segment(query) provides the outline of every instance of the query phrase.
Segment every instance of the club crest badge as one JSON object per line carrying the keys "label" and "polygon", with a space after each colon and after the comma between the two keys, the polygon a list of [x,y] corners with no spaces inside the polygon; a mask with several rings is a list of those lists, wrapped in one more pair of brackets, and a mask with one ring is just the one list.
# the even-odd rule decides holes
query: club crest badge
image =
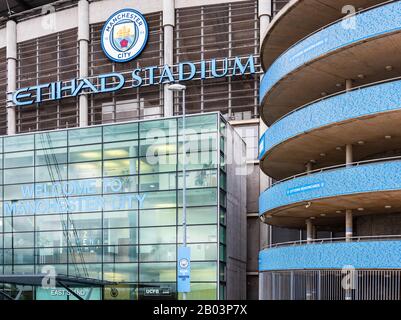
{"label": "club crest badge", "polygon": [[134,9],[124,9],[115,13],[108,19],[103,28],[101,36],[101,42],[102,48],[107,57],[113,61],[118,62],[127,62],[132,60],[138,56],[142,52],[146,45],[149,33],[147,22],[143,15]]}

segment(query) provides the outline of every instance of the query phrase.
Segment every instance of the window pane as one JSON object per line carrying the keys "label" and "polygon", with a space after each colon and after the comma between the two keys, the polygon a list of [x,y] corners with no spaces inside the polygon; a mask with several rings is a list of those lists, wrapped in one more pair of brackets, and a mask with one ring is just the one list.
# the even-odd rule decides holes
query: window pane
{"label": "window pane", "polygon": [[96,247],[69,247],[69,260],[71,264],[72,260],[74,264],[96,263],[101,263],[102,261],[102,249],[101,245]]}
{"label": "window pane", "polygon": [[130,159],[112,160],[104,161],[104,165],[103,174],[105,176],[116,176],[129,175],[133,175],[137,174],[138,170],[138,159],[134,158]]}
{"label": "window pane", "polygon": [[69,266],[69,275],[79,277],[83,277],[101,280],[102,278],[102,265],[100,264],[75,264]]}
{"label": "window pane", "polygon": [[[216,283],[191,283],[190,290],[190,291],[187,295],[187,299],[192,300],[213,300],[217,299],[217,287]],[[180,292],[179,297],[179,299],[182,299],[182,295]]]}
{"label": "window pane", "polygon": [[33,157],[34,159],[34,152],[32,151],[26,151],[28,152],[8,153],[4,154],[4,168],[17,168],[22,167],[33,166],[34,164]]}
{"label": "window pane", "polygon": [[[217,171],[215,170],[204,170],[200,171],[193,171],[187,172],[186,177],[186,184],[187,188],[213,187],[217,187]],[[183,176],[181,171],[178,175],[178,184],[179,188],[183,188]]]}
{"label": "window pane", "polygon": [[52,149],[36,150],[36,157],[35,161],[36,161],[35,165],[40,165],[57,164],[66,163],[67,161],[67,148],[60,148],[56,149]]}
{"label": "window pane", "polygon": [[108,126],[104,126],[103,131],[103,136],[104,142],[116,141],[129,140],[134,140],[138,138],[138,123],[129,123],[131,124],[114,125]]}
{"label": "window pane", "polygon": [[137,239],[137,235],[138,231],[135,227],[131,229],[106,229],[102,232],[104,232],[104,239],[103,241],[104,245],[123,245],[136,244],[138,243]]}
{"label": "window pane", "polygon": [[[187,152],[193,153],[203,151],[212,151],[217,150],[217,135],[214,133],[206,133],[204,134],[194,134],[186,135],[185,139],[186,143],[186,148]],[[183,143],[183,136],[179,136],[179,149],[180,157],[182,157]]]}
{"label": "window pane", "polygon": [[25,248],[34,247],[34,233],[14,233],[13,236],[13,247],[16,248]]}
{"label": "window pane", "polygon": [[216,281],[217,279],[217,266],[216,262],[192,262],[191,265],[191,281]]}
{"label": "window pane", "polygon": [[148,191],[167,190],[171,190],[176,188],[176,173],[168,173],[164,174],[159,174],[141,175],[140,178],[140,191]]}
{"label": "window pane", "polygon": [[33,184],[20,184],[18,185],[9,185],[4,187],[4,199],[7,200],[28,199],[33,199],[34,195]]}
{"label": "window pane", "polygon": [[[211,226],[188,226],[187,229],[187,242],[197,243],[198,242],[217,242],[217,226],[213,225],[209,225]],[[181,243],[183,238],[182,233],[182,228],[181,225],[178,229],[178,239]]]}
{"label": "window pane", "polygon": [[54,215],[40,215],[36,216],[36,230],[39,231],[63,230],[67,229],[67,215],[65,214],[56,214]]}
{"label": "window pane", "polygon": [[11,152],[18,151],[33,150],[34,148],[34,135],[28,134],[29,135],[24,135],[9,137],[5,137],[4,140],[4,152]]}
{"label": "window pane", "polygon": [[5,221],[6,223],[11,225],[12,223],[12,230],[8,230],[10,231],[19,232],[30,231],[34,232],[34,217],[23,217],[19,216],[21,217],[6,218]]}
{"label": "window pane", "polygon": [[188,246],[190,247],[191,251],[191,259],[192,261],[213,260],[217,260],[217,244],[215,243],[205,243],[203,244],[189,244]]}
{"label": "window pane", "polygon": [[172,154],[177,153],[177,140],[176,136],[167,137],[161,136],[155,136],[157,137],[141,140],[140,141],[140,150],[139,154],[141,157],[154,156],[165,154]]}
{"label": "window pane", "polygon": [[51,182],[56,181],[66,180],[67,178],[67,164],[62,164],[60,165],[51,165],[47,166],[35,167],[36,182],[49,181]]}
{"label": "window pane", "polygon": [[137,157],[138,155],[138,141],[127,141],[123,142],[106,144],[103,145],[103,155],[104,159],[113,159],[126,158]]}
{"label": "window pane", "polygon": [[148,121],[139,123],[140,129],[140,139],[153,138],[153,137],[164,136],[172,136],[176,135],[177,131],[176,130],[177,124],[176,119],[166,119],[162,120]]}
{"label": "window pane", "polygon": [[86,144],[101,143],[102,137],[102,128],[100,127],[94,127],[96,128],[75,129],[68,131],[69,146],[70,145],[81,145]]}
{"label": "window pane", "polygon": [[[203,132],[201,133],[208,132],[216,132],[217,130],[217,114],[209,114],[211,115],[193,116],[187,116],[185,120],[185,124],[187,129],[191,132]],[[180,130],[182,127],[182,118],[178,119]]]}
{"label": "window pane", "polygon": [[138,265],[135,263],[117,263],[115,264],[103,264],[104,274],[104,281],[123,282],[138,282]]}
{"label": "window pane", "polygon": [[[202,152],[194,152],[188,153],[188,155],[186,161],[186,169],[189,170],[197,170],[212,169],[217,167],[217,152],[215,151],[206,151]],[[182,157],[183,156],[179,155],[179,171],[182,171],[182,163],[183,165]]]}
{"label": "window pane", "polygon": [[69,223],[68,227],[70,230],[75,229],[95,229],[99,228],[99,230],[102,226],[101,219],[101,212],[97,212],[95,213],[71,214],[69,216]]}
{"label": "window pane", "polygon": [[67,263],[67,259],[68,255],[67,252],[67,248],[37,248],[36,251],[38,262],[39,263],[44,265],[48,264],[52,264]]}
{"label": "window pane", "polygon": [[[198,206],[217,205],[217,189],[213,188],[209,189],[191,189],[187,190],[186,201],[187,199],[187,206]],[[179,205],[182,206],[182,190],[179,190],[178,195],[178,197]]]}
{"label": "window pane", "polygon": [[104,252],[104,261],[107,262],[136,262],[138,259],[138,247],[136,246],[105,246],[104,248],[103,246]]}
{"label": "window pane", "polygon": [[101,177],[101,169],[102,165],[101,162],[86,162],[88,163],[83,163],[69,164],[69,169],[68,176],[69,174],[69,179],[77,179],[88,178]]}
{"label": "window pane", "polygon": [[[217,222],[217,207],[189,207],[191,208],[187,208],[187,224],[216,224]],[[178,221],[178,222],[182,221],[182,209],[179,209],[178,214],[179,212]]]}
{"label": "window pane", "polygon": [[15,250],[10,249],[6,249],[4,253],[4,264],[34,264],[34,249],[13,249]]}
{"label": "window pane", "polygon": [[176,259],[176,246],[175,244],[173,245],[141,245],[140,248],[140,261],[152,262],[167,261],[175,261]]}
{"label": "window pane", "polygon": [[113,212],[104,212],[103,217],[103,227],[106,228],[118,228],[137,227],[138,225],[138,215],[136,211],[117,211]]}
{"label": "window pane", "polygon": [[149,244],[172,243],[176,243],[176,227],[160,227],[156,228],[141,228],[140,231],[140,244]]}
{"label": "window pane", "polygon": [[174,208],[170,209],[165,209],[145,210],[141,210],[140,213],[140,225],[143,226],[155,226],[172,225],[176,225],[176,210],[177,209]]}
{"label": "window pane", "polygon": [[176,192],[174,191],[161,191],[159,192],[151,192],[147,193],[145,198],[143,202],[143,209],[162,208],[171,208],[176,206]]}
{"label": "window pane", "polygon": [[9,169],[4,171],[4,183],[7,184],[24,183],[33,182],[33,166],[28,168]]}
{"label": "window pane", "polygon": [[67,131],[55,131],[53,132],[49,132],[36,134],[36,148],[39,149],[45,149],[50,148],[63,147],[67,145]]}
{"label": "window pane", "polygon": [[102,234],[101,230],[71,230],[68,232],[70,244],[72,246],[97,246],[102,244]]}
{"label": "window pane", "polygon": [[174,172],[176,171],[177,161],[177,156],[174,154],[170,155],[152,156],[151,156],[143,158],[140,158],[140,173],[143,174],[149,173],[168,172]]}
{"label": "window pane", "polygon": [[75,147],[71,147],[70,146],[68,156],[69,154],[69,162],[79,162],[92,161],[101,160],[102,158],[102,154],[101,150],[102,150],[101,144],[96,145],[81,146]]}
{"label": "window pane", "polygon": [[36,242],[38,247],[58,247],[67,246],[67,236],[66,232],[60,231],[54,231],[50,232],[37,232],[36,235]]}
{"label": "window pane", "polygon": [[140,277],[139,281],[144,282],[159,282],[176,281],[176,263],[140,263]]}
{"label": "window pane", "polygon": [[123,176],[125,177],[105,178],[103,180],[103,194],[123,193],[136,192],[138,188],[137,182],[139,177],[135,176]]}

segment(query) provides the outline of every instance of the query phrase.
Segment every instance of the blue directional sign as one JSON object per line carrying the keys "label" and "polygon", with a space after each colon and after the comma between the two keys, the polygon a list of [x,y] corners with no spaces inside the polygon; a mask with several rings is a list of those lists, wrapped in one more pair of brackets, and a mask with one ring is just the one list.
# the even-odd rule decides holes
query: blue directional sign
{"label": "blue directional sign", "polygon": [[183,293],[190,292],[190,269],[191,271],[190,264],[190,248],[188,247],[183,247],[183,246],[178,248],[177,272],[177,291]]}

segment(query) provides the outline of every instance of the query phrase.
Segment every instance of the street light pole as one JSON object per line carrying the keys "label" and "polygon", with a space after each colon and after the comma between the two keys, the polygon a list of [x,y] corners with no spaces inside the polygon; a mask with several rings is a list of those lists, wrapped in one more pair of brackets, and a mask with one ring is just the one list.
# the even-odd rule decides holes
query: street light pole
{"label": "street light pole", "polygon": [[[182,136],[182,141],[183,149],[182,147],[183,158],[182,162],[183,168],[182,173],[183,171],[183,207],[182,211],[183,215],[182,223],[183,231],[183,247],[187,247],[187,232],[186,197],[186,102],[185,98],[186,90],[186,86],[178,84],[173,84],[168,87],[169,90],[177,92],[182,92],[182,131],[183,129]],[[186,300],[186,292],[183,292],[183,300]]]}

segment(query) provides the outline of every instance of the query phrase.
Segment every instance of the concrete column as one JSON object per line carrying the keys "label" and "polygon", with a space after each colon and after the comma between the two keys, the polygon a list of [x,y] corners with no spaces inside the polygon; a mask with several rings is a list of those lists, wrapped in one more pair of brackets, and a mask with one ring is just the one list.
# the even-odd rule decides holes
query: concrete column
{"label": "concrete column", "polygon": [[[86,0],[80,0],[78,4],[78,32],[79,54],[79,78],[85,78],[89,76],[89,2]],[[88,95],[82,94],[79,97],[79,126],[82,127],[88,126],[88,108],[89,104]]]}
{"label": "concrete column", "polygon": [[348,209],[346,211],[346,227],[345,229],[346,241],[351,241],[352,235],[353,237],[353,215],[352,210]]}
{"label": "concrete column", "polygon": [[270,0],[259,0],[258,3],[258,14],[260,22],[260,33],[261,45],[262,43],[264,38],[267,30],[267,28],[271,20],[272,14],[272,1]]}
{"label": "concrete column", "polygon": [[351,90],[353,86],[353,80],[351,79],[347,79],[345,84],[346,88],[347,91]]}
{"label": "concrete column", "polygon": [[307,219],[306,222],[306,227],[307,239],[307,243],[311,243],[313,239],[313,225],[311,220],[309,219]]}
{"label": "concrete column", "polygon": [[[170,65],[174,65],[174,38],[175,16],[175,0],[163,0],[163,18],[164,40],[164,64]],[[174,115],[174,99],[173,92],[168,89],[168,84],[164,84],[164,116],[169,117]]]}
{"label": "concrete column", "polygon": [[312,237],[313,239],[317,239],[317,229],[316,225],[313,225],[312,228]]}
{"label": "concrete column", "polygon": [[309,175],[310,173],[313,169],[313,165],[312,162],[308,162],[306,165],[306,171]]}
{"label": "concrete column", "polygon": [[347,144],[346,147],[346,162],[347,166],[353,163],[353,148],[352,144]]}
{"label": "concrete column", "polygon": [[17,25],[15,21],[9,20],[6,25],[6,40],[7,44],[6,48],[7,70],[7,122],[7,134],[11,135],[16,133],[16,108],[12,100],[12,93],[16,90],[17,82]]}
{"label": "concrete column", "polygon": [[[271,0],[258,0],[258,13],[260,28],[260,46],[262,45],[264,36],[271,19]],[[260,224],[260,243],[269,243],[272,236],[273,227],[265,224]],[[262,170],[260,170],[260,179],[259,177],[260,185],[260,192],[263,192],[266,188],[270,186],[272,182],[271,178],[264,174]],[[259,138],[261,138],[267,129],[268,127],[260,117]]]}

